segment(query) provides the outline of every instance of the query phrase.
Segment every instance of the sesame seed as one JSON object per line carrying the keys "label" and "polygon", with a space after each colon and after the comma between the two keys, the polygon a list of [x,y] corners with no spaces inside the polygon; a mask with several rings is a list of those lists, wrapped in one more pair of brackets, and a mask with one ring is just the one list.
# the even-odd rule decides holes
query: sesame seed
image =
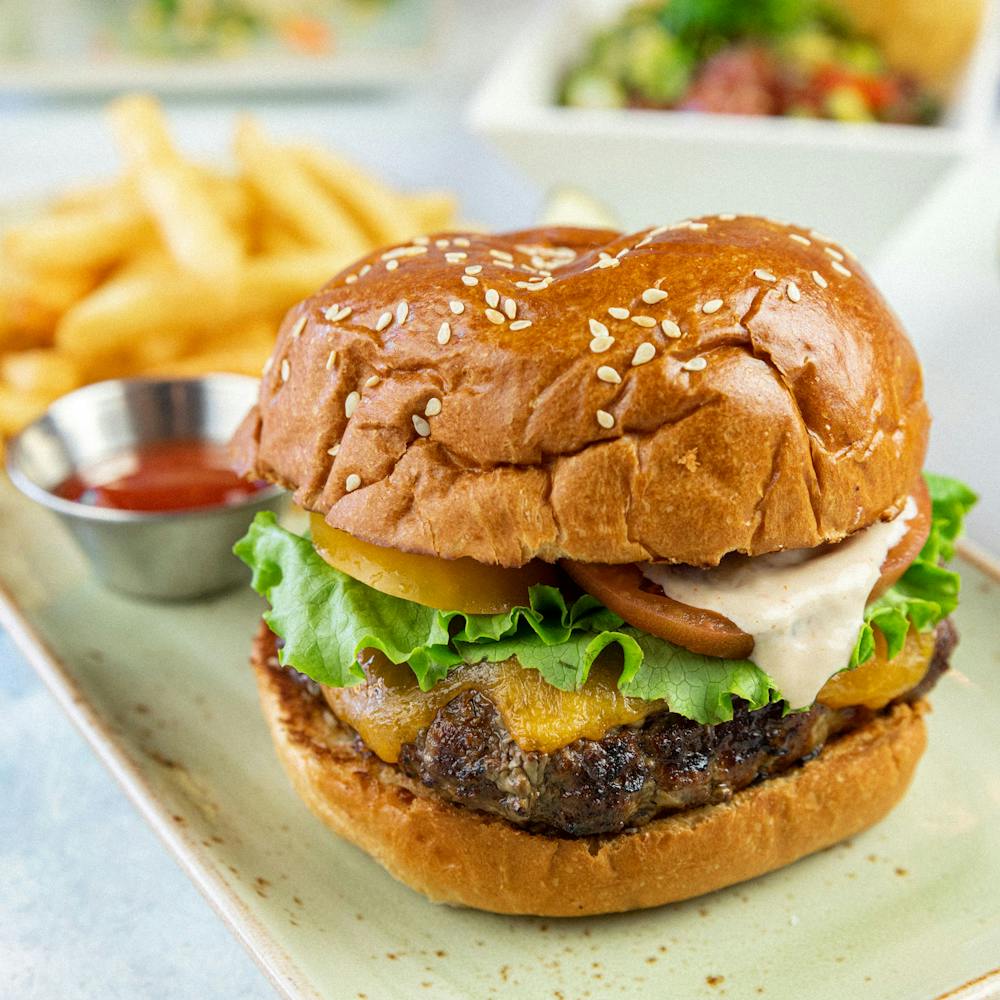
{"label": "sesame seed", "polygon": [[464,312],[465,306],[463,302],[459,300],[450,300],[449,307],[452,313],[456,315],[460,315]]}
{"label": "sesame seed", "polygon": [[413,240],[411,241],[414,245],[428,247],[430,243],[430,238],[425,235],[413,237]]}
{"label": "sesame seed", "polygon": [[345,279],[345,284],[355,284],[358,280],[358,274],[349,274]]}
{"label": "sesame seed", "polygon": [[502,267],[508,269],[514,269],[515,267],[513,262],[500,259],[496,259],[492,262],[497,266]]}
{"label": "sesame seed", "polygon": [[386,271],[394,271],[398,268],[399,264],[398,260],[392,259],[386,263]]}
{"label": "sesame seed", "polygon": [[353,473],[346,477],[345,484],[345,488],[347,492],[352,492],[359,488],[361,484],[361,480],[359,474]]}
{"label": "sesame seed", "polygon": [[442,407],[442,403],[439,397],[431,397],[426,404],[424,412],[426,417],[432,417],[440,414]]}
{"label": "sesame seed", "polygon": [[[339,322],[351,315],[353,311],[352,307],[346,306],[339,309],[336,304],[325,311],[324,315],[327,320],[331,322]],[[293,332],[294,337],[298,335]]]}
{"label": "sesame seed", "polygon": [[701,310],[704,314],[712,314],[718,311],[723,306],[723,299],[713,299],[706,302],[702,305]]}
{"label": "sesame seed", "polygon": [[426,246],[416,245],[414,246],[401,246],[388,251],[382,254],[380,259],[386,261],[398,258],[420,255],[427,252]]}
{"label": "sesame seed", "polygon": [[630,248],[624,247],[614,255],[619,259],[624,258],[629,252]]}
{"label": "sesame seed", "polygon": [[786,291],[787,297],[794,303],[800,302],[801,294],[799,287],[794,281],[790,281],[787,286]]}
{"label": "sesame seed", "polygon": [[437,341],[440,345],[444,345],[449,342],[451,335],[451,331],[450,324],[446,321],[440,325],[437,335]]}
{"label": "sesame seed", "polygon": [[667,298],[669,293],[658,288],[651,287],[644,290],[641,295],[642,300],[647,304],[655,304]]}
{"label": "sesame seed", "polygon": [[633,323],[641,327],[648,328],[656,327],[657,323],[654,317],[643,315],[635,315],[631,317]]}
{"label": "sesame seed", "polygon": [[491,248],[488,253],[496,259],[511,262],[514,260],[513,255],[509,252],[493,248]]}
{"label": "sesame seed", "polygon": [[736,215],[732,213],[724,213],[718,215],[717,218],[722,221],[732,221],[736,219]]}
{"label": "sesame seed", "polygon": [[687,371],[695,372],[704,370],[707,366],[707,362],[705,358],[701,356],[697,356],[682,364],[681,368]]}
{"label": "sesame seed", "polygon": [[609,315],[616,319],[624,320],[629,318],[630,312],[627,308],[619,307],[610,307],[607,311]]}
{"label": "sesame seed", "polygon": [[596,336],[591,340],[589,345],[590,349],[593,353],[602,353],[608,350],[615,343],[615,338],[610,336]]}
{"label": "sesame seed", "polygon": [[673,339],[681,338],[682,333],[678,325],[673,321],[669,319],[665,319],[661,321],[660,325],[665,335]]}
{"label": "sesame seed", "polygon": [[290,375],[290,365],[289,360],[286,358],[282,360],[280,367],[280,373],[282,382],[287,382]]}
{"label": "sesame seed", "polygon": [[631,363],[634,367],[647,363],[653,359],[655,355],[655,346],[651,343],[646,341],[639,344],[633,355]]}
{"label": "sesame seed", "polygon": [[833,261],[830,266],[838,273],[845,277],[852,277],[852,272],[838,261]]}
{"label": "sesame seed", "polygon": [[493,288],[488,288],[485,293],[485,300],[488,306],[493,308],[497,308],[500,301],[500,297],[498,291]]}
{"label": "sesame seed", "polygon": [[600,426],[606,429],[610,429],[615,425],[615,420],[612,414],[602,409],[598,409],[596,412],[596,420]]}
{"label": "sesame seed", "polygon": [[828,288],[828,283],[821,273],[815,270],[811,272],[812,279],[820,288]]}
{"label": "sesame seed", "polygon": [[708,229],[708,225],[705,223],[691,222],[688,228],[693,231],[704,231]]}
{"label": "sesame seed", "polygon": [[532,321],[522,319],[511,323],[509,326],[510,330],[515,332],[523,330],[528,328],[532,325]]}
{"label": "sesame seed", "polygon": [[449,245],[449,240],[442,238],[440,238],[435,241],[435,246],[439,249],[446,249]]}
{"label": "sesame seed", "polygon": [[469,265],[464,268],[465,273],[469,275],[477,275],[482,272],[482,265],[475,264],[477,265]]}
{"label": "sesame seed", "polygon": [[349,419],[352,417],[360,401],[360,394],[356,391],[351,391],[345,399],[344,410],[345,408],[345,416]]}
{"label": "sesame seed", "polygon": [[411,418],[414,428],[419,436],[424,437],[428,437],[430,434],[430,426],[427,420],[418,414],[413,414]]}
{"label": "sesame seed", "polygon": [[605,337],[609,336],[609,331],[606,325],[595,319],[591,318],[588,321],[589,330],[594,337]]}
{"label": "sesame seed", "polygon": [[603,364],[597,370],[597,377],[602,381],[613,384],[619,384],[621,381],[621,377],[615,368]]}
{"label": "sesame seed", "polygon": [[464,260],[466,260],[468,255],[464,252],[449,252],[445,253],[445,260],[449,263],[455,264],[460,263]]}
{"label": "sesame seed", "polygon": [[814,229],[810,231],[810,235],[817,240],[826,243],[831,243],[835,241],[833,239]]}
{"label": "sesame seed", "polygon": [[402,324],[406,322],[409,314],[409,308],[408,303],[405,299],[400,301],[397,306],[395,315],[397,323]]}
{"label": "sesame seed", "polygon": [[265,362],[262,368],[262,375],[265,376],[268,374],[273,366],[273,362],[274,360],[273,356],[269,356]]}
{"label": "sesame seed", "polygon": [[372,268],[372,264],[366,264],[362,266],[359,272],[359,277],[364,277],[370,272]]}
{"label": "sesame seed", "polygon": [[487,308],[485,311],[485,315],[490,322],[497,325],[501,325],[505,322],[505,318],[503,314],[495,309]]}
{"label": "sesame seed", "polygon": [[472,287],[478,285],[478,279],[475,277],[467,275],[463,275],[461,280],[466,286]]}
{"label": "sesame seed", "polygon": [[392,321],[392,311],[384,311],[379,317],[375,325],[375,331],[380,332],[386,328]]}
{"label": "sesame seed", "polygon": [[[303,313],[296,321],[290,331],[290,335],[291,339],[297,339],[302,333],[307,321],[307,317]],[[336,310],[336,305],[332,309]]]}
{"label": "sesame seed", "polygon": [[336,357],[336,351],[332,350],[329,354],[326,362],[325,367],[328,371],[332,369],[335,363]]}
{"label": "sesame seed", "polygon": [[334,457],[338,454],[340,446],[339,441],[327,450],[327,454],[332,457]]}
{"label": "sesame seed", "polygon": [[514,320],[517,314],[517,304],[513,299],[507,298],[504,302],[503,308],[505,313],[509,319]]}
{"label": "sesame seed", "polygon": [[763,281],[772,283],[777,281],[777,277],[772,273],[764,269],[759,268],[754,270],[753,274],[759,279]]}
{"label": "sesame seed", "polygon": [[467,248],[471,246],[469,239],[462,237],[458,237],[453,240],[455,245],[460,247]]}
{"label": "sesame seed", "polygon": [[834,259],[840,262],[844,261],[844,255],[834,248],[829,246],[824,246],[824,252]]}
{"label": "sesame seed", "polygon": [[811,246],[811,241],[805,237],[797,233],[793,233],[789,234],[789,238],[794,241],[804,246]]}
{"label": "sesame seed", "polygon": [[371,388],[379,384],[381,380],[380,375],[374,374],[367,378],[364,384],[365,388]]}

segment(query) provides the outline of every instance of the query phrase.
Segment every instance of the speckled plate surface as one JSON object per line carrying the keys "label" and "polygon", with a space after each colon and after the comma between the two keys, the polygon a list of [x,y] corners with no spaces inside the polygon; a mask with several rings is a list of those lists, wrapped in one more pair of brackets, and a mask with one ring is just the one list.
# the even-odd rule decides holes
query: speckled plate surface
{"label": "speckled plate surface", "polygon": [[1000,995],[1000,744],[996,722],[1000,701],[1000,569],[965,558],[965,594],[957,619],[963,638],[951,672],[938,685],[930,724],[931,748],[904,803],[878,828],[790,868],[690,903],[618,917],[569,921],[501,917],[434,906],[396,883],[361,852],[335,839],[305,810],[284,778],[257,707],[247,656],[260,605],[249,591],[195,604],[141,604],[100,589],[57,522],[22,498],[0,481],[1,623],[8,627],[52,691],[172,853],[285,995],[297,998],[550,998],[658,997],[881,998],[982,998]]}

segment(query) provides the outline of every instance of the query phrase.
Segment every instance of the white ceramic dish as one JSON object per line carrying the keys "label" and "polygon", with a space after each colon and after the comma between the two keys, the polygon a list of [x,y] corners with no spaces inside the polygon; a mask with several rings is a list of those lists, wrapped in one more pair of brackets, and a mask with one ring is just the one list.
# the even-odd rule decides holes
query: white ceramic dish
{"label": "white ceramic dish", "polygon": [[929,751],[905,800],[885,822],[859,837],[769,876],[684,904],[616,917],[579,920],[512,918],[434,906],[395,882],[364,854],[331,836],[294,795],[273,753],[246,661],[261,604],[249,590],[198,603],[158,605],[130,600],[98,586],[58,522],[0,478],[0,620],[147,821],[285,997],[340,1000],[503,998],[522,1000],[601,1000],[612,997],[743,998],[833,1000],[862,997],[916,1000],[986,1000],[1000,992],[1000,865],[1000,752],[995,727],[1000,704],[1000,650],[995,624],[1000,611],[1000,566],[964,561],[965,597],[956,617],[963,639],[951,671],[934,692]]}
{"label": "white ceramic dish", "polygon": [[343,29],[333,52],[323,55],[300,54],[278,47],[249,50],[245,55],[145,56],[116,51],[102,51],[99,42],[87,42],[91,35],[98,40],[103,29],[98,19],[106,13],[100,2],[30,3],[0,0],[0,39],[6,43],[0,53],[0,90],[57,96],[102,95],[133,89],[153,90],[161,94],[218,94],[241,92],[272,94],[318,90],[361,90],[406,85],[431,68],[437,38],[441,36],[450,0],[407,0],[389,8],[365,27]]}
{"label": "white ceramic dish", "polygon": [[467,110],[470,127],[494,140],[506,155],[543,186],[572,183],[602,200],[629,229],[712,212],[757,213],[807,222],[847,243],[860,254],[871,252],[949,166],[986,143],[994,109],[1000,64],[996,6],[991,7],[977,47],[941,126],[923,127],[712,115],[669,111],[591,110],[560,107],[553,102],[561,72],[582,49],[596,26],[612,18],[629,0],[559,0],[541,7],[517,39],[504,50]]}

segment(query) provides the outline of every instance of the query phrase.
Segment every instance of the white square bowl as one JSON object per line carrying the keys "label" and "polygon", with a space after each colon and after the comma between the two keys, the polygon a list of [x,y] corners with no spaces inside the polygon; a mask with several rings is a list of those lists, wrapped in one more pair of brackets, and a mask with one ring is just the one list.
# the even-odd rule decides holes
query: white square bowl
{"label": "white square bowl", "polygon": [[995,4],[987,13],[977,46],[938,126],[862,124],[770,117],[761,118],[673,111],[575,109],[556,105],[555,97],[563,70],[581,53],[593,31],[619,13],[629,0],[555,0],[542,6],[508,50],[504,51],[472,100],[467,114],[471,129],[490,138],[535,181],[546,187],[567,184],[583,189],[607,205],[628,230],[698,214],[721,212],[758,213],[801,222],[831,233],[863,254],[871,252],[945,170],[987,142],[993,118],[1000,60]]}

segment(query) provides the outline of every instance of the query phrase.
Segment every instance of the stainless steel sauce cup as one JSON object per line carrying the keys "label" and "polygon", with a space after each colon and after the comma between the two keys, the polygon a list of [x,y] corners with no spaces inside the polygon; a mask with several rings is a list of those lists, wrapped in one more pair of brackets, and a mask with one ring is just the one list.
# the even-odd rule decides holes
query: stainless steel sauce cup
{"label": "stainless steel sauce cup", "polygon": [[98,577],[110,587],[134,596],[152,599],[190,599],[223,590],[247,580],[247,570],[230,551],[258,510],[279,510],[286,494],[277,486],[266,487],[243,500],[231,504],[167,512],[141,512],[97,507],[58,497],[54,491],[72,475],[147,443],[196,439],[226,444],[257,395],[257,380],[248,377],[222,374],[188,379],[120,379],[88,385],[61,398],[11,442],[7,451],[7,469],[13,483],[28,496],[59,515],[88,557]]}

